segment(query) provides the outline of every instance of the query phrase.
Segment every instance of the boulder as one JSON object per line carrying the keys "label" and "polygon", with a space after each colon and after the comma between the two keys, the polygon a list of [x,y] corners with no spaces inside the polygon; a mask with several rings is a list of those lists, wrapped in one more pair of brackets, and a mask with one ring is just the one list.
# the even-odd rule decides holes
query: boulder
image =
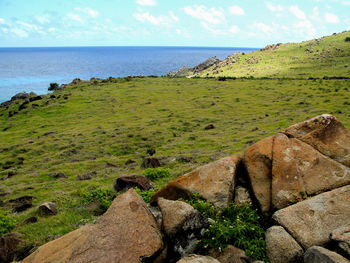
{"label": "boulder", "polygon": [[217,207],[223,207],[228,205],[232,200],[236,174],[242,159],[238,156],[234,155],[234,156],[224,158],[212,163],[200,167],[189,173],[179,177],[168,184],[157,192],[155,194],[151,199],[151,203],[154,204],[160,196],[170,200],[176,200],[180,198],[188,198],[197,193],[203,198],[213,203]]}
{"label": "boulder", "polygon": [[155,221],[146,204],[135,190],[131,189],[116,198],[106,213],[98,219],[95,225],[88,224],[40,247],[33,253],[22,261],[22,263],[32,263],[67,262],[71,263],[94,262],[106,263],[117,262],[124,263],[157,262],[157,258],[163,251],[163,247],[162,235]]}
{"label": "boulder", "polygon": [[322,154],[309,145],[295,138],[289,138],[285,135],[280,133],[275,136],[273,147],[272,178],[272,204],[274,208],[279,209],[283,208],[289,205],[300,201],[310,196],[340,187],[345,185],[350,184],[350,168],[345,166]]}
{"label": "boulder", "polygon": [[350,213],[350,185],[349,185],[320,194],[316,196],[280,210],[274,213],[273,219],[286,229],[305,249],[316,245],[323,246],[330,242],[329,236],[332,231],[349,223]]}
{"label": "boulder", "polygon": [[67,177],[64,173],[60,172],[54,172],[56,173],[52,173],[48,176],[50,176],[56,179],[64,178],[68,178]]}
{"label": "boulder", "polygon": [[245,188],[241,186],[237,186],[235,189],[235,193],[234,202],[237,207],[250,206],[252,205],[252,200],[250,196],[249,191]]}
{"label": "boulder", "polygon": [[58,211],[57,210],[57,205],[51,202],[45,202],[39,206],[38,209],[39,213],[43,215],[56,215]]}
{"label": "boulder", "polygon": [[330,239],[338,243],[338,247],[342,250],[347,257],[350,258],[350,225],[346,225],[346,226],[341,227],[331,232]]}
{"label": "boulder", "polygon": [[178,261],[176,262],[179,263],[220,263],[219,261],[209,256],[191,255],[186,257],[185,257]]}
{"label": "boulder", "polygon": [[23,242],[22,238],[21,240],[22,235],[18,233],[14,232],[12,232],[0,237],[0,262],[4,263],[11,262],[12,262],[14,254],[19,244]]}
{"label": "boulder", "polygon": [[77,179],[81,181],[87,180],[91,180],[92,178],[91,174],[81,174],[77,176]]}
{"label": "boulder", "polygon": [[31,217],[27,218],[21,222],[23,223],[21,224],[27,224],[36,223],[38,221],[37,217],[33,216]]}
{"label": "boulder", "polygon": [[229,245],[223,250],[225,251],[221,252],[216,250],[212,250],[209,252],[212,257],[216,259],[221,263],[244,263],[248,262],[248,259],[244,251],[231,245]]}
{"label": "boulder", "polygon": [[144,158],[141,166],[144,168],[156,168],[161,166],[161,165],[158,159],[153,157],[147,157],[149,158]]}
{"label": "boulder", "polygon": [[[11,101],[18,100],[23,100],[27,99],[31,96],[31,94],[24,92],[20,93],[19,93],[15,95],[12,98],[11,96]],[[32,95],[35,96],[37,96],[34,92]]]}
{"label": "boulder", "polygon": [[288,263],[301,262],[304,252],[300,246],[291,235],[287,233],[287,232],[283,227],[279,226],[271,226],[266,232],[266,245],[267,255],[271,263]]}
{"label": "boulder", "polygon": [[253,191],[262,211],[267,213],[270,209],[271,205],[271,192],[272,170],[272,149],[274,137],[268,137],[258,142],[247,148],[244,154],[244,163],[246,167],[251,183]]}
{"label": "boulder", "polygon": [[317,246],[313,246],[307,250],[304,256],[304,263],[349,263],[350,261],[346,259],[340,255],[325,248]]}
{"label": "boulder", "polygon": [[163,220],[162,221],[162,229],[168,239],[168,246],[169,262],[176,262],[177,259],[188,255],[194,253],[201,238],[202,238],[203,230],[209,226],[208,220],[190,205],[181,201],[177,201],[167,200],[163,198],[158,198],[158,205],[162,213]]}
{"label": "boulder", "polygon": [[294,137],[308,144],[323,154],[333,159],[338,162],[350,167],[350,132],[346,129],[342,123],[338,121],[335,117],[329,114],[324,114],[301,123],[296,124],[290,127],[283,131],[287,135]]}
{"label": "boulder", "polygon": [[118,192],[122,190],[127,188],[127,189],[136,187],[140,189],[142,191],[153,189],[153,186],[150,180],[143,176],[139,176],[133,175],[135,176],[126,176],[117,178],[114,183],[114,189]]}

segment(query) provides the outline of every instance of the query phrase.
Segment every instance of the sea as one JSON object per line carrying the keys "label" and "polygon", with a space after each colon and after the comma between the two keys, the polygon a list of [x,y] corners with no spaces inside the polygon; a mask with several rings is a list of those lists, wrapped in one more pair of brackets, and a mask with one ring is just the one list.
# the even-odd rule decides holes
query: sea
{"label": "sea", "polygon": [[204,61],[210,57],[215,56],[222,59],[238,51],[247,53],[257,50],[257,48],[238,48],[234,47],[230,48],[214,47],[40,47],[34,48],[0,48],[0,103],[10,99],[14,95],[20,92],[34,92],[37,94],[46,94],[50,83],[55,82],[59,84],[63,84],[71,82],[75,78],[79,78],[83,80],[87,80],[93,77],[100,78],[134,76],[143,75],[147,76],[152,75],[162,76],[171,71],[175,71],[185,66],[192,67]]}

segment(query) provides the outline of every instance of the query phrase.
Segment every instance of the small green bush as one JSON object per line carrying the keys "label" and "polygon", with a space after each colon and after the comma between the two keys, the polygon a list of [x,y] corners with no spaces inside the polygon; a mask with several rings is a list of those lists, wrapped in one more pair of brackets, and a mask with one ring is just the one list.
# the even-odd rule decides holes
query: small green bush
{"label": "small green bush", "polygon": [[15,227],[15,223],[13,219],[10,217],[3,214],[0,214],[0,237],[9,232]]}
{"label": "small green bush", "polygon": [[345,40],[345,42],[350,42],[350,37],[346,37]]}
{"label": "small green bush", "polygon": [[95,189],[88,192],[82,193],[83,201],[84,204],[88,204],[93,202],[98,201],[100,205],[100,209],[104,212],[109,208],[112,202],[116,196],[113,191],[106,189]]}
{"label": "small green bush", "polygon": [[150,203],[151,198],[157,191],[157,189],[151,189],[147,191],[142,191],[138,188],[137,187],[133,189],[137,190],[136,191],[142,198],[146,203]]}
{"label": "small green bush", "polygon": [[262,222],[256,210],[248,206],[238,208],[233,204],[228,207],[221,209],[216,208],[210,203],[199,198],[199,196],[195,196],[188,202],[203,215],[211,219],[210,224],[199,244],[199,252],[207,254],[209,250],[213,248],[222,252],[227,245],[232,245],[244,250],[247,256],[255,260],[262,260],[266,262],[269,262],[266,256],[265,235],[264,229],[261,226]]}
{"label": "small green bush", "polygon": [[170,176],[170,169],[166,168],[147,168],[143,173],[143,175],[147,178],[151,180],[154,180],[167,177]]}
{"label": "small green bush", "polygon": [[48,89],[49,91],[53,91],[57,89],[58,89],[59,86],[58,83],[50,83],[50,85]]}

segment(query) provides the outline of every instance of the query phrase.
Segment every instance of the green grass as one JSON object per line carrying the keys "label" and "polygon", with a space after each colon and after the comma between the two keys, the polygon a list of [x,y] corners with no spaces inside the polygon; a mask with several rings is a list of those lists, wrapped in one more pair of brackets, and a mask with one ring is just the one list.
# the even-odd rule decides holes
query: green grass
{"label": "green grass", "polygon": [[335,76],[340,77],[350,77],[350,42],[345,40],[350,37],[350,31],[345,31],[341,33],[317,39],[300,43],[290,43],[284,44],[275,50],[262,51],[258,51],[243,55],[234,63],[229,63],[229,59],[217,67],[215,66],[201,73],[200,76],[219,77],[217,76],[236,77],[247,77],[252,76],[260,78],[263,77],[277,78],[275,77],[294,78],[307,78],[312,77],[316,78],[331,77]]}
{"label": "green grass", "polygon": [[[60,99],[51,99],[47,95],[43,100],[30,103],[28,108],[9,118],[8,111],[17,111],[20,103],[14,104],[8,109],[0,109],[0,192],[11,192],[1,199],[4,203],[0,208],[0,213],[8,215],[17,222],[14,230],[23,234],[27,245],[38,246],[46,242],[49,235],[62,235],[88,222],[93,222],[96,218],[95,212],[90,205],[84,203],[84,196],[99,189],[113,191],[113,182],[117,177],[144,173],[144,169],[140,167],[144,156],[148,156],[149,149],[154,149],[164,168],[170,169],[170,175],[154,179],[155,186],[159,188],[170,180],[190,171],[196,167],[232,154],[242,154],[250,144],[275,133],[293,124],[324,113],[332,113],[349,128],[350,124],[350,80],[286,80],[243,79],[220,81],[214,79],[158,78],[134,78],[130,79],[119,79],[94,85],[87,82],[54,93]],[[34,207],[20,213],[12,213],[9,200],[25,195],[35,195]],[[58,204],[58,215],[45,217],[38,215],[36,207],[45,201],[50,201]],[[38,222],[26,225],[20,224],[23,220],[34,215],[38,217]],[[92,174],[92,180],[82,181],[77,180],[77,176],[86,173]],[[49,175],[58,172],[64,173],[68,178],[56,179]],[[214,124],[215,129],[209,130],[203,128],[209,124]],[[124,164],[129,158],[137,162],[134,164]],[[184,162],[180,157],[187,157],[191,162]],[[32,103],[40,105],[32,109]],[[149,198],[150,194],[146,193],[143,198]],[[8,178],[9,172],[16,174]],[[63,99],[64,95],[68,95],[68,99]]]}

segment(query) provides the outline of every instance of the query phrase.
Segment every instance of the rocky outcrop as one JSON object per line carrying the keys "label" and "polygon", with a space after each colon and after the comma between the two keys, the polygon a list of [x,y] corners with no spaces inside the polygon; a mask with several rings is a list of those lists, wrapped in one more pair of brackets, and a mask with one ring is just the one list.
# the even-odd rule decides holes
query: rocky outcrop
{"label": "rocky outcrop", "polygon": [[288,263],[301,262],[303,255],[304,251],[303,250],[298,243],[294,240],[292,236],[290,236],[284,228],[280,226],[273,226],[268,229],[266,233],[266,243],[267,255],[271,263]]}
{"label": "rocky outcrop", "polygon": [[192,68],[187,68],[189,67],[185,66],[179,70],[175,72],[169,72],[167,75],[167,76],[172,77],[182,77],[194,75],[200,73],[205,70],[219,63],[221,61],[215,56],[210,58],[196,66]]}
{"label": "rocky outcrop", "polygon": [[285,208],[278,211],[273,215],[273,219],[286,229],[305,249],[316,245],[323,246],[329,243],[330,241],[329,237],[332,231],[349,223],[350,213],[350,185],[323,193],[309,199]]}
{"label": "rocky outcrop", "polygon": [[15,254],[16,249],[19,245],[19,244],[23,242],[21,234],[14,232],[12,232],[0,237],[0,262],[4,263],[11,262],[13,258],[14,252]]}
{"label": "rocky outcrop", "polygon": [[272,137],[267,138],[251,146],[245,151],[244,160],[255,196],[262,211],[267,212],[280,209],[326,191],[350,184],[350,169],[347,165],[350,151],[350,141],[349,133],[340,122],[338,122],[334,116],[328,115],[322,115],[308,121],[294,125]]}
{"label": "rocky outcrop", "polygon": [[117,178],[114,183],[114,189],[118,192],[124,189],[127,189],[136,187],[140,189],[142,191],[153,189],[153,186],[150,180],[143,176],[138,176],[134,175],[136,176],[125,176]]}
{"label": "rocky outcrop", "polygon": [[162,222],[162,229],[168,240],[168,262],[175,262],[179,259],[195,252],[197,248],[199,241],[203,237],[202,233],[209,225],[207,218],[204,217],[190,205],[181,201],[175,201],[167,200],[163,198],[158,198],[158,205],[161,211],[163,219]]}
{"label": "rocky outcrop", "polygon": [[194,194],[197,193],[203,198],[211,202],[218,207],[223,207],[228,205],[232,201],[236,174],[241,160],[240,156],[236,156],[227,157],[198,168],[193,171],[174,180],[169,183],[155,194],[151,199],[151,203],[155,203],[160,196],[170,200],[176,200],[180,198],[188,198]]}
{"label": "rocky outcrop", "polygon": [[346,259],[340,255],[336,253],[322,247],[316,246],[309,248],[306,252],[304,256],[304,263],[349,263],[350,261]]}
{"label": "rocky outcrop", "polygon": [[135,190],[131,189],[116,198],[106,213],[99,219],[95,225],[86,225],[40,247],[32,254],[22,261],[24,263],[35,263],[68,262],[72,263],[91,262],[103,262],[107,263],[114,262],[136,263],[143,262],[151,262],[157,258],[161,253],[164,247],[161,233],[154,218],[144,202]]}

